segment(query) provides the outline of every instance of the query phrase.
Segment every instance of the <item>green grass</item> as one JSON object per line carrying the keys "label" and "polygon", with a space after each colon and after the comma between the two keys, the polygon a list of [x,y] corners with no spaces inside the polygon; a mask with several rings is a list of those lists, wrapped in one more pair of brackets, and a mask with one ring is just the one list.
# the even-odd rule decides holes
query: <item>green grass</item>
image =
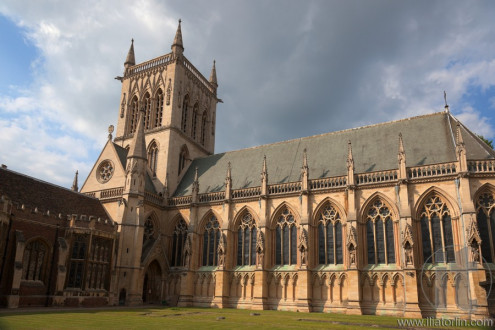
{"label": "green grass", "polygon": [[[105,329],[161,329],[165,328],[180,329],[203,329],[207,328],[224,329],[252,328],[261,329],[276,329],[299,328],[311,329],[316,328],[335,329],[366,328],[373,325],[377,328],[398,328],[397,318],[388,316],[361,316],[340,314],[318,313],[308,313],[273,311],[259,311],[228,309],[191,308],[145,308],[133,309],[123,308],[121,309],[76,310],[64,311],[25,311],[1,311],[0,316],[0,329],[86,329],[90,328]],[[260,315],[254,316],[250,313],[259,313]],[[222,316],[226,319],[216,319]]]}

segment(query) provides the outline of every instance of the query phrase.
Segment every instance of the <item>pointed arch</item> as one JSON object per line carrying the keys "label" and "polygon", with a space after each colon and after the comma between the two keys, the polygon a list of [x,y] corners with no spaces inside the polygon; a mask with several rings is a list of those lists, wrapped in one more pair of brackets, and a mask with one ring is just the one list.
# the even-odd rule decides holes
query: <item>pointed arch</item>
{"label": "pointed arch", "polygon": [[367,198],[367,199],[363,204],[363,205],[360,209],[360,214],[359,218],[363,223],[367,222],[365,220],[369,209],[375,201],[378,198],[382,200],[384,204],[388,207],[394,220],[399,219],[400,217],[399,211],[397,207],[395,202],[394,202],[387,196],[381,192],[377,191]]}
{"label": "pointed arch", "polygon": [[221,219],[214,211],[210,209],[204,215],[199,223],[198,230],[198,234],[200,234],[201,239],[200,246],[202,247],[201,260],[200,264],[203,266],[218,266],[218,256],[217,252],[220,239],[221,231]]}
{"label": "pointed arch", "polygon": [[[495,187],[488,183],[486,183],[478,189],[474,196],[475,196],[474,200],[476,212],[476,220],[477,226],[481,240],[481,250],[482,256],[486,262],[493,263],[495,260]],[[473,243],[472,250],[476,252],[476,244]]]}
{"label": "pointed arch", "polygon": [[159,150],[158,143],[153,139],[150,143],[148,147],[147,156],[148,154],[148,165],[150,169],[153,174],[153,176],[156,176],[158,158],[158,154]]}
{"label": "pointed arch", "polygon": [[184,259],[183,252],[187,237],[188,233],[188,226],[186,222],[180,214],[175,219],[175,225],[173,229],[172,236],[172,240],[171,259],[170,257],[172,267],[181,267],[185,265]]}
{"label": "pointed arch", "polygon": [[271,223],[272,227],[275,231],[275,265],[297,265],[297,260],[298,233],[297,235],[299,219],[295,217],[298,215],[287,203],[283,202],[275,211]]}
{"label": "pointed arch", "polygon": [[417,221],[420,217],[421,213],[421,208],[424,204],[427,198],[429,198],[431,194],[436,194],[441,197],[448,207],[450,212],[453,219],[457,219],[460,215],[460,213],[456,199],[451,196],[447,192],[440,188],[436,186],[432,186],[425,190],[420,196],[416,202],[414,206],[414,217]]}
{"label": "pointed arch", "polygon": [[300,223],[300,218],[299,214],[296,210],[296,208],[284,201],[283,201],[276,207],[272,213],[271,219],[270,219],[268,228],[272,229],[276,229],[275,228],[277,224],[278,217],[282,212],[284,208],[286,208],[291,212],[294,217],[296,221],[296,223]]}
{"label": "pointed arch", "polygon": [[134,95],[131,99],[130,103],[128,107],[129,108],[128,115],[128,133],[132,133],[136,130],[139,114],[139,100],[137,95]]}
{"label": "pointed arch", "polygon": [[313,213],[313,216],[311,220],[311,225],[316,226],[317,226],[318,222],[317,218],[327,204],[331,204],[339,213],[344,223],[345,223],[347,218],[347,214],[344,207],[339,202],[334,199],[330,197],[326,197],[318,204]]}
{"label": "pointed arch", "polygon": [[393,224],[398,220],[398,212],[395,206],[382,194],[378,192],[371,196],[364,205],[361,221],[364,225],[365,233],[364,237],[366,242],[362,247],[366,247],[367,264],[391,264],[395,263],[395,241],[397,236],[397,226]]}
{"label": "pointed arch", "polygon": [[316,228],[316,236],[317,256],[318,264],[343,264],[343,240],[344,234],[342,214],[337,205],[328,198],[327,198],[318,206],[313,219],[313,223]]}
{"label": "pointed arch", "polygon": [[196,102],[193,107],[192,119],[191,136],[193,140],[196,140],[197,138],[198,128],[199,104],[200,103]]}
{"label": "pointed arch", "polygon": [[204,146],[206,142],[206,138],[207,134],[206,135],[207,125],[207,109],[205,109],[201,117],[201,133],[200,144]]}
{"label": "pointed arch", "polygon": [[234,217],[233,221],[229,223],[229,230],[234,231],[235,231],[241,221],[243,216],[247,213],[250,213],[253,217],[254,221],[255,221],[257,226],[261,225],[260,224],[260,220],[258,214],[248,205],[243,205],[239,210]]}
{"label": "pointed arch", "polygon": [[144,117],[145,129],[150,129],[151,127],[151,117],[152,113],[151,104],[151,95],[149,91],[147,91],[144,96],[142,100],[142,107],[144,110]]}
{"label": "pointed arch", "polygon": [[448,195],[436,187],[429,187],[418,200],[415,207],[415,219],[417,224],[417,228],[420,228],[420,235],[418,235],[421,241],[420,247],[422,251],[423,263],[448,263],[455,262],[454,243],[454,233],[452,221],[458,217],[453,215],[459,212],[458,208]]}
{"label": "pointed arch", "polygon": [[187,146],[187,145],[184,144],[181,148],[180,154],[179,155],[178,174],[179,175],[181,174],[186,165],[187,161],[189,161],[190,160],[189,153]]}
{"label": "pointed arch", "polygon": [[186,94],[184,97],[182,105],[182,114],[181,125],[181,129],[184,133],[188,133],[187,132],[188,125],[187,125],[189,113],[189,94]]}
{"label": "pointed arch", "polygon": [[164,94],[162,89],[160,88],[159,87],[154,96],[155,102],[155,107],[153,116],[154,118],[154,123],[153,127],[158,127],[162,126],[163,111],[164,103]]}
{"label": "pointed arch", "polygon": [[162,279],[164,267],[156,257],[150,261],[144,268],[146,270],[142,274],[143,292],[142,296],[143,302],[150,303],[156,303],[160,301],[162,296]]}
{"label": "pointed arch", "polygon": [[254,212],[245,205],[238,213],[233,222],[233,232],[236,233],[234,246],[237,250],[237,266],[251,266],[256,265],[256,252],[258,232],[258,222]]}

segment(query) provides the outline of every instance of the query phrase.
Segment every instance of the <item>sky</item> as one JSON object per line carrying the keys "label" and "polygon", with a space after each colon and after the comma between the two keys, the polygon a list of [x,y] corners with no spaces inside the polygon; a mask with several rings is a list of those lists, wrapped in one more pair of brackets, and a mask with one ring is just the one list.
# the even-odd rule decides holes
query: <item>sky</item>
{"label": "sky", "polygon": [[219,85],[218,95],[224,102],[217,106],[216,153],[441,111],[444,107],[444,89],[452,113],[473,131],[491,140],[495,137],[495,2],[491,1],[282,1],[243,0],[217,1],[109,0],[105,1],[3,0],[0,5],[0,162],[12,170],[67,187],[71,186],[75,171],[79,170],[81,183],[85,179],[106,142],[108,125],[116,125],[120,102],[121,83],[113,78],[122,74],[126,55],[133,37],[137,63],[168,53],[180,18],[186,57],[208,78],[215,58]]}

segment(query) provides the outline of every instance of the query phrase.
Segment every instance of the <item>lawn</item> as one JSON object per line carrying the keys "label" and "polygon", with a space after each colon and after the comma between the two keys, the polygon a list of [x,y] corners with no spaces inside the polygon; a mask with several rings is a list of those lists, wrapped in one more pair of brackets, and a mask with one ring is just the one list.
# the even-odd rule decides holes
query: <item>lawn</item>
{"label": "lawn", "polygon": [[395,317],[383,316],[362,316],[322,313],[308,313],[273,311],[258,311],[227,309],[186,308],[162,308],[119,309],[78,310],[62,311],[26,311],[9,311],[3,310],[0,314],[0,329],[86,329],[90,328],[105,329],[161,329],[165,328],[184,329],[212,328],[221,329],[256,328],[256,329],[321,328],[343,329],[348,328],[366,328],[372,326],[379,328],[399,328]]}

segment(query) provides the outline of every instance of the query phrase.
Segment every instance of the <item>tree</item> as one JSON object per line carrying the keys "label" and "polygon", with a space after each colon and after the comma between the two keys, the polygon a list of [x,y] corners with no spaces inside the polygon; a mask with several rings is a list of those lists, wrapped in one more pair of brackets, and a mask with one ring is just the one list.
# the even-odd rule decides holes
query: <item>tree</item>
{"label": "tree", "polygon": [[493,140],[486,139],[484,136],[477,134],[478,137],[491,148],[494,149],[493,142]]}

